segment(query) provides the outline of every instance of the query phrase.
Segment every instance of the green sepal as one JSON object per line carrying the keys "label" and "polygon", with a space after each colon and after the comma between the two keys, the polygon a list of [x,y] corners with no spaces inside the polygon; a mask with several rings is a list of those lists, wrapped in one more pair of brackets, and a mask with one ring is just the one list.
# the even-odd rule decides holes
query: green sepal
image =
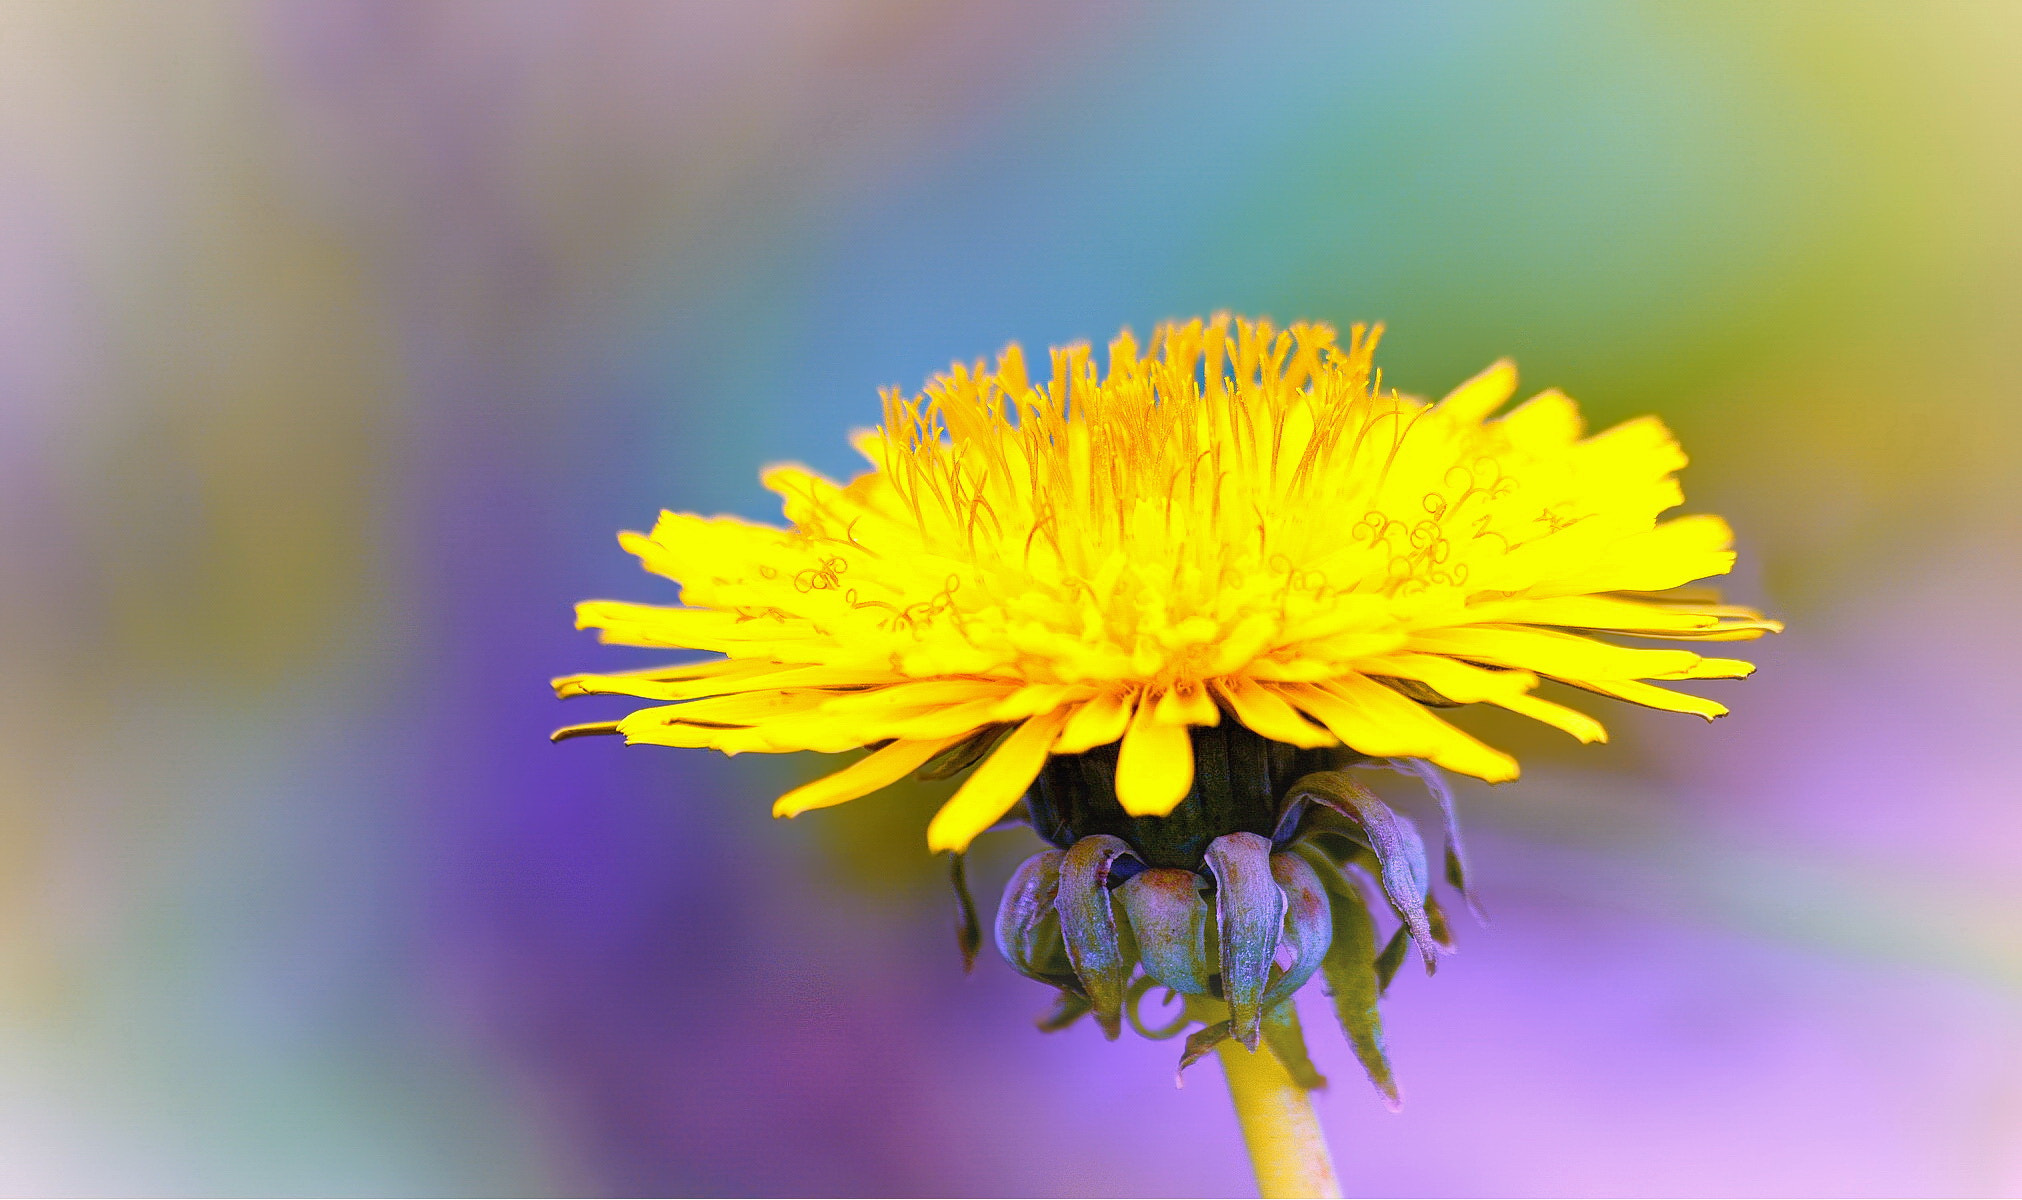
{"label": "green sepal", "polygon": [[1174,868],[1149,868],[1124,882],[1115,893],[1134,935],[1143,969],[1149,977],[1183,995],[1210,996],[1214,969],[1208,951],[1212,911],[1200,895],[1201,879],[1192,872]]}
{"label": "green sepal", "polygon": [[1406,958],[1410,947],[1408,930],[1400,926],[1386,943],[1374,964],[1378,985],[1379,995],[1386,993]]}
{"label": "green sepal", "polygon": [[1214,838],[1205,853],[1205,866],[1216,882],[1215,909],[1220,959],[1222,992],[1231,1014],[1230,1034],[1252,1051],[1257,1047],[1263,1013],[1263,998],[1284,926],[1288,903],[1271,870],[1271,842],[1256,833],[1238,832]]}
{"label": "green sepal", "polygon": [[1440,769],[1433,763],[1420,759],[1403,758],[1388,760],[1392,769],[1419,778],[1440,807],[1443,822],[1445,873],[1448,882],[1458,891],[1477,920],[1486,922],[1486,915],[1470,882],[1454,798],[1450,787]]}
{"label": "green sepal", "polygon": [[[1386,993],[1413,946],[1409,928],[1400,924],[1385,943],[1375,961],[1380,987]],[[1354,877],[1346,868],[1354,866],[1374,880],[1380,880],[1380,866],[1374,854],[1365,846],[1356,841],[1346,854],[1328,859],[1338,868],[1343,879],[1352,883]],[[1312,839],[1301,843],[1300,850],[1310,858],[1314,855],[1327,856],[1320,839]],[[1355,893],[1366,909],[1367,900],[1358,886]],[[1433,927],[1430,905],[1428,911],[1428,926]],[[1435,929],[1436,940],[1440,929],[1446,928],[1442,925]],[[1428,901],[1436,905],[1428,891]]]}
{"label": "green sepal", "polygon": [[957,903],[957,939],[965,974],[973,972],[982,941],[982,933],[975,903],[966,881],[966,854],[959,852],[951,854],[950,879]]}
{"label": "green sepal", "polygon": [[1008,964],[1023,975],[1066,991],[1079,992],[1082,988],[1068,960],[1055,908],[1063,852],[1054,848],[1034,855],[1022,862],[1007,882],[995,921],[997,946]]}
{"label": "green sepal", "polygon": [[1063,989],[1058,992],[1054,1008],[1036,1020],[1036,1025],[1040,1032],[1049,1033],[1065,1030],[1091,1011],[1092,1005],[1085,997]]}
{"label": "green sepal", "polygon": [[1073,970],[1093,1007],[1094,1014],[1109,1041],[1121,1035],[1122,1019],[1121,1009],[1128,983],[1137,963],[1136,945],[1127,921],[1118,923],[1108,880],[1111,865],[1131,852],[1127,843],[1111,835],[1095,834],[1081,839],[1069,848],[1061,862],[1055,908]]}
{"label": "green sepal", "polygon": [[1164,1041],[1178,1035],[1195,1019],[1189,1009],[1185,996],[1170,988],[1166,989],[1166,1003],[1171,1004],[1178,1000],[1177,1012],[1166,1025],[1154,1028],[1145,1026],[1139,1011],[1143,998],[1153,987],[1162,986],[1157,980],[1147,975],[1134,980],[1126,993],[1123,1009],[1124,1016],[1132,1029],[1147,1040]]}
{"label": "green sepal", "polygon": [[1294,800],[1307,798],[1357,828],[1361,836],[1356,839],[1370,848],[1379,866],[1377,877],[1390,904],[1404,922],[1430,973],[1434,970],[1442,947],[1434,937],[1425,903],[1432,884],[1422,839],[1411,821],[1388,806],[1354,778],[1342,771],[1321,771],[1302,777],[1287,794]]}
{"label": "green sepal", "polygon": [[1441,905],[1433,894],[1428,893],[1425,900],[1429,927],[1434,941],[1450,953],[1457,950],[1457,944],[1453,937],[1452,926]]}
{"label": "green sepal", "polygon": [[[1301,851],[1332,895],[1333,939],[1321,967],[1324,989],[1331,999],[1336,1017],[1366,1073],[1393,1112],[1402,1104],[1386,1048],[1378,1002],[1387,983],[1404,954],[1405,934],[1401,928],[1379,957],[1375,949],[1376,929],[1359,888],[1318,851],[1302,847]],[[1386,973],[1382,960],[1394,959]]]}
{"label": "green sepal", "polygon": [[1231,1039],[1231,1021],[1224,1020],[1198,1030],[1189,1036],[1177,1068],[1175,1078],[1176,1086],[1184,1086],[1184,1071],[1195,1064],[1222,1042]]}
{"label": "green sepal", "polygon": [[1454,790],[1446,782],[1446,775],[1425,759],[1388,759],[1392,771],[1413,777],[1423,784],[1440,807],[1440,819],[1446,833],[1446,880],[1458,891],[1477,921],[1488,921],[1488,915],[1482,912],[1482,903],[1468,880],[1468,855],[1460,843],[1460,811],[1454,807]]}
{"label": "green sepal", "polygon": [[1266,1012],[1262,1024],[1263,1037],[1272,1052],[1298,1085],[1308,1091],[1325,1089],[1328,1081],[1312,1064],[1306,1045],[1298,1015],[1293,1001],[1288,997]]}
{"label": "green sepal", "polygon": [[1286,899],[1284,922],[1278,947],[1291,949],[1293,957],[1289,966],[1272,970],[1272,979],[1262,998],[1261,1006],[1266,1012],[1290,996],[1311,979],[1319,967],[1333,938],[1327,893],[1324,884],[1302,855],[1281,852],[1270,855],[1271,874]]}

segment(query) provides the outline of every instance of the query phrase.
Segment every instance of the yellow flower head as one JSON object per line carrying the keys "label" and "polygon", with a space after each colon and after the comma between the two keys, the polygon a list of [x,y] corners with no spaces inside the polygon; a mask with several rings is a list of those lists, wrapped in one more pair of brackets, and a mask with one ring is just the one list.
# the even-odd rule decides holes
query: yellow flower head
{"label": "yellow flower head", "polygon": [[798,466],[771,467],[763,481],[783,498],[787,528],[664,512],[652,532],[619,538],[647,569],[681,584],[681,607],[586,601],[576,619],[610,642],[718,655],[667,669],[558,679],[559,694],[613,693],[662,702],[615,721],[558,733],[620,732],[628,742],[764,752],[875,750],[777,801],[784,816],[863,796],[940,759],[979,764],[928,827],[933,849],[959,851],[1014,807],[1050,758],[1117,743],[1115,798],[1134,817],[1169,814],[1193,787],[1192,727],[1235,721],[1273,742],[1433,763],[1493,782],[1516,778],[1516,761],[1446,722],[1428,706],[1493,703],[1592,741],[1606,736],[1593,717],[1532,694],[1544,677],[1655,708],[1718,717],[1721,705],[1647,682],[1744,676],[1751,664],[1677,648],[1624,648],[1595,633],[1683,641],[1748,639],[1780,627],[1753,611],[1674,589],[1731,568],[1731,530],[1716,516],[1658,517],[1683,499],[1674,475],[1687,459],[1660,421],[1644,417],[1587,438],[1574,402],[1550,390],[1495,418],[1517,384],[1514,366],[1500,362],[1434,404],[1383,390],[1370,362],[1380,331],[1355,327],[1345,348],[1328,325],[1218,319],[1160,326],[1143,350],[1126,331],[1111,344],[1105,372],[1082,345],[1053,351],[1048,381],[1034,383],[1019,347],[936,378],[918,398],[886,393],[883,426],[855,438],[871,469],[843,486]]}

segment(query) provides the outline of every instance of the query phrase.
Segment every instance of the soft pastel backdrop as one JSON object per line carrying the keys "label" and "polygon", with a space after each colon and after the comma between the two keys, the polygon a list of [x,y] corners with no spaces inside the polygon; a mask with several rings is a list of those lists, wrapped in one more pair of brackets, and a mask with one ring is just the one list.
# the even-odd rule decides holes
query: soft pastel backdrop
{"label": "soft pastel backdrop", "polygon": [[[1582,749],[1506,722],[1477,725],[1527,755],[1523,782],[1462,795],[1493,919],[1434,980],[1404,978],[1389,1018],[1408,1107],[1387,1114],[1313,1013],[1333,1145],[1350,1191],[1395,1195],[2013,1194],[2022,1190],[2022,556],[2022,393],[2022,9],[2010,4],[1179,4],[725,3],[6,3],[0,13],[0,1193],[1231,1194],[1249,1183],[1213,1064],[1173,1088],[1174,1045],[1032,1031],[1044,994],[993,959],[962,977],[917,793],[775,824],[766,801],[814,764],[543,740],[550,726],[602,712],[552,701],[547,676],[640,660],[570,630],[576,598],[670,599],[613,542],[664,507],[774,516],[756,469],[779,458],[850,472],[844,431],[876,419],[875,391],[1020,339],[1033,348],[1213,309],[1388,323],[1387,379],[1435,394],[1502,354],[1606,420],[1660,411],[1694,453],[1687,494],[1742,531],[1735,593],[1791,620],[1722,723],[1613,710],[1614,744]],[[988,894],[1028,843],[1006,836],[976,866]]]}

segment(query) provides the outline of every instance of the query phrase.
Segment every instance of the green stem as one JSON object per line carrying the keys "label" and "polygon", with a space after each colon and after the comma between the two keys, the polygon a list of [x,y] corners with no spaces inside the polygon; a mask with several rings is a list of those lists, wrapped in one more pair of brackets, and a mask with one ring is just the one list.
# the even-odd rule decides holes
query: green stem
{"label": "green stem", "polygon": [[1234,1040],[1222,1042],[1217,1050],[1258,1181],[1259,1193],[1263,1200],[1309,1197],[1340,1197],[1331,1157],[1308,1092],[1296,1083],[1268,1048],[1253,1053]]}

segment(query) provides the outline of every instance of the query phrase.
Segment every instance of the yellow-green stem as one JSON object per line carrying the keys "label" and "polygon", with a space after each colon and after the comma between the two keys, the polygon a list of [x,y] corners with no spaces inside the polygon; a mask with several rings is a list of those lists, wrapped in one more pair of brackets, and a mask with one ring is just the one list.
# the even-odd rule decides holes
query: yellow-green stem
{"label": "yellow-green stem", "polygon": [[1308,1092],[1296,1084],[1268,1047],[1253,1053],[1231,1039],[1220,1044],[1218,1054],[1256,1174],[1260,1196],[1267,1200],[1308,1197],[1340,1197],[1331,1157]]}

